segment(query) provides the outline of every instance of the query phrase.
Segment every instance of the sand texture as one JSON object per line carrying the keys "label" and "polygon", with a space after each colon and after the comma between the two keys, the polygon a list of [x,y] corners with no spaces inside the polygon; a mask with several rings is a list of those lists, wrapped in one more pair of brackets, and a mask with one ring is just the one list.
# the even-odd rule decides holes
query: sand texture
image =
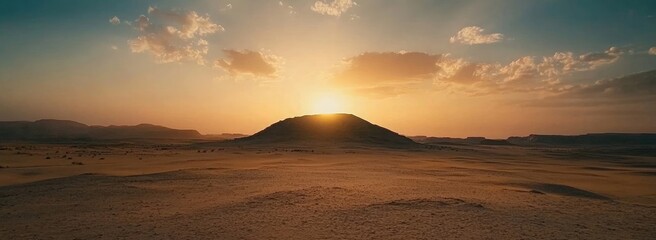
{"label": "sand texture", "polygon": [[133,144],[94,145],[3,144],[0,150],[0,238],[5,239],[655,239],[656,234],[656,162],[651,147],[641,152],[618,149],[548,148],[505,146],[437,146],[421,149],[392,149],[363,147],[332,147],[259,146],[255,147]]}

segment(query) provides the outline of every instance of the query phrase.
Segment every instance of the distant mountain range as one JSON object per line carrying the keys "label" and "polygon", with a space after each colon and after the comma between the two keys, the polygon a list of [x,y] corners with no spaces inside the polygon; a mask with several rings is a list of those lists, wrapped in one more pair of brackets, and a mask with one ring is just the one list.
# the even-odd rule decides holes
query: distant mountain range
{"label": "distant mountain range", "polygon": [[105,140],[128,139],[198,139],[204,137],[197,130],[178,130],[150,124],[142,124],[134,126],[90,126],[77,122],[65,120],[59,120],[45,119],[32,122],[26,121],[10,121],[0,122],[0,140],[21,140],[28,141],[51,140]]}
{"label": "distant mountain range", "polygon": [[648,133],[593,133],[595,134],[573,135],[543,135],[533,134],[523,137],[510,137],[506,139],[487,139],[483,137],[452,138],[446,137],[437,137],[415,136],[409,137],[418,143],[429,144],[458,144],[481,145],[656,145],[656,134]]}
{"label": "distant mountain range", "polygon": [[484,137],[473,137],[461,138],[439,137],[415,136],[409,137],[414,141],[419,143],[428,144],[458,144],[481,145],[513,145],[506,140],[500,139],[488,139]]}
{"label": "distant mountain range", "polygon": [[573,135],[539,135],[533,134],[526,137],[511,137],[506,140],[513,144],[535,144],[558,145],[625,145],[646,144],[651,145],[656,144],[656,134],[650,133],[593,133],[595,134]]}
{"label": "distant mountain range", "polygon": [[510,137],[506,139],[489,139],[482,137],[457,138],[417,136],[409,137],[404,136],[369,122],[352,114],[324,114],[322,115],[311,115],[289,118],[278,122],[253,135],[231,134],[203,135],[195,130],[181,130],[148,124],[141,124],[134,126],[90,126],[74,121],[45,119],[32,122],[26,121],[0,121],[0,141],[48,141],[71,140],[75,141],[94,140],[155,139],[190,140],[220,141],[234,139],[233,143],[262,144],[282,143],[297,144],[306,144],[310,143],[323,144],[348,144],[355,143],[359,144],[393,146],[408,146],[420,144],[502,145],[555,145],[559,146],[574,145],[656,145],[656,133],[599,133],[579,135],[540,135],[534,134],[523,137]]}

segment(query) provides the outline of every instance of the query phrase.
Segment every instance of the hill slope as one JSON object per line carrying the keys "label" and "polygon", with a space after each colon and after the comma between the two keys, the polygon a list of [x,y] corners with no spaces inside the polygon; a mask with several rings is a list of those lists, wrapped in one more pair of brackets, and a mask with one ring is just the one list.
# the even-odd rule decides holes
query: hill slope
{"label": "hill slope", "polygon": [[350,144],[354,143],[372,145],[397,146],[419,145],[406,137],[382,127],[378,126],[356,116],[351,114],[320,114],[318,115],[309,115],[291,118],[280,121],[251,136],[234,140],[235,142],[246,143],[310,143],[333,144]]}
{"label": "hill slope", "polygon": [[650,133],[592,133],[594,134],[574,135],[541,135],[533,134],[526,137],[512,137],[508,138],[508,141],[515,144],[535,144],[558,145],[625,145],[638,144],[651,145],[656,144],[656,134]]}
{"label": "hill slope", "polygon": [[0,122],[0,140],[80,140],[84,139],[97,140],[126,139],[189,139],[202,138],[201,134],[194,130],[180,130],[147,124],[142,124],[134,126],[110,126],[106,127],[100,126],[90,126],[77,122],[65,120],[57,120],[47,119],[33,122],[25,121],[14,121]]}

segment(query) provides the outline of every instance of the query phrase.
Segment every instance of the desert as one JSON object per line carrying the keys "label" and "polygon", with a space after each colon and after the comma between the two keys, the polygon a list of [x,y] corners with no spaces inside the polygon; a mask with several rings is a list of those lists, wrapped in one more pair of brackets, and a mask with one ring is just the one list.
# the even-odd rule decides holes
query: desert
{"label": "desert", "polygon": [[[277,129],[276,136],[295,136],[285,141],[278,138],[269,141],[267,134],[253,135],[258,141],[237,140],[184,142],[127,140],[95,143],[59,144],[47,143],[3,143],[0,153],[0,207],[2,236],[11,239],[86,239],[90,238],[113,239],[263,239],[485,239],[489,238],[524,239],[584,238],[589,239],[650,239],[655,235],[653,225],[656,221],[656,165],[653,145],[608,148],[596,146],[526,146],[514,145],[430,144],[394,145],[363,141],[371,137],[339,134],[332,138],[310,141],[299,138],[318,126],[311,122],[306,128],[291,123]],[[334,122],[318,122],[328,128],[344,128],[345,124]],[[366,129],[365,121],[356,124],[353,129]],[[349,138],[340,145],[333,141]],[[403,136],[381,134],[388,138]]]}
{"label": "desert", "polygon": [[656,240],[656,23],[656,0],[559,0],[537,1],[515,0],[184,0],[0,0],[0,240],[29,239],[405,239],[619,239]]}

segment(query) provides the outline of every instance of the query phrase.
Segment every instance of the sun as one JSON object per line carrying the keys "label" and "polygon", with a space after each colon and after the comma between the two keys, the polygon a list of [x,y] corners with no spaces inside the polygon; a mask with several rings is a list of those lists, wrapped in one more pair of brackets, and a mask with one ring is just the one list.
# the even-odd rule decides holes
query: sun
{"label": "sun", "polygon": [[337,113],[344,112],[344,104],[342,100],[338,95],[334,94],[322,94],[317,96],[312,107],[312,113],[317,114],[324,114]]}

